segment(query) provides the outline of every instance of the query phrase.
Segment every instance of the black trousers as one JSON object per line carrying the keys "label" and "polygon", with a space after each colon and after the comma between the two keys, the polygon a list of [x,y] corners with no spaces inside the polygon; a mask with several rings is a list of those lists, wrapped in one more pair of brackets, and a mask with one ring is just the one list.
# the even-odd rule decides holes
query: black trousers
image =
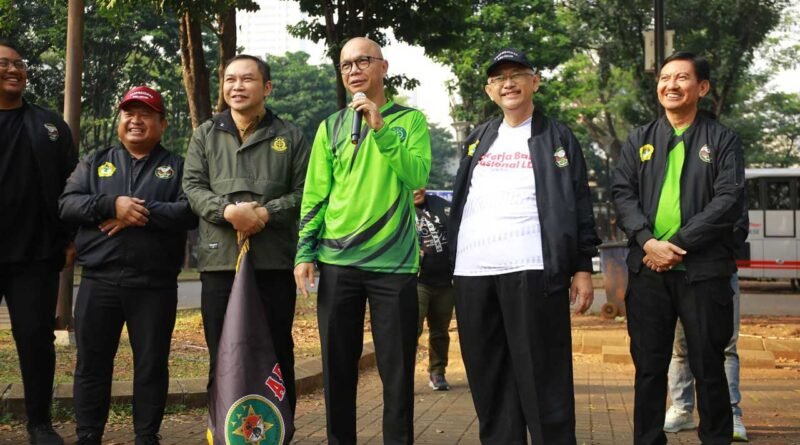
{"label": "black trousers", "polygon": [[31,427],[50,422],[50,409],[53,386],[55,362],[54,335],[55,315],[58,287],[58,271],[52,266],[42,262],[0,266],[0,300],[5,299],[7,304],[12,327],[12,334],[16,344],[23,383],[28,426]]}
{"label": "black trousers", "polygon": [[74,409],[79,437],[89,435],[101,438],[108,416],[114,359],[118,348],[122,327],[126,325],[134,359],[133,404],[134,430],[137,436],[146,436],[158,433],[163,416],[169,383],[168,361],[171,338],[175,323],[177,302],[177,289],[147,289],[122,287],[85,277],[81,281],[75,308],[75,329],[78,352],[74,381]]}
{"label": "black trousers", "polygon": [[[294,360],[294,345],[292,337],[292,330],[296,301],[296,286],[292,270],[256,270],[255,275],[260,298],[267,316],[277,358],[284,377],[284,382],[292,411],[295,412],[296,400]],[[235,271],[220,271],[218,272],[201,272],[201,309],[206,341],[210,355],[209,388],[214,376],[220,339],[229,298],[235,275]]]}
{"label": "black trousers", "polygon": [[357,443],[356,426],[356,403],[358,376],[358,364],[362,351],[365,307],[368,300],[378,369],[383,385],[383,440],[385,444],[412,444],[414,439],[413,430],[414,376],[418,316],[417,283],[415,275],[370,272],[348,267],[320,264],[320,279],[318,297],[318,317],[322,348],[328,441],[332,445],[353,445]]}
{"label": "black trousers", "polygon": [[643,267],[639,274],[630,273],[626,301],[631,354],[635,365],[634,444],[666,444],[667,440],[663,430],[667,389],[667,375],[672,352],[676,321],[679,317],[685,330],[690,368],[695,378],[700,420],[698,434],[703,444],[730,444],[732,435],[732,415],[724,366],[724,351],[733,333],[733,309],[730,276],[693,283],[687,281],[685,272],[677,271],[657,273]]}
{"label": "black trousers", "polygon": [[479,420],[480,443],[487,445],[511,445],[528,444],[528,431],[536,445],[575,444],[575,418],[569,303],[568,289],[552,294],[544,292],[544,275],[542,271],[523,271],[493,276],[454,276],[455,302],[461,348],[471,392]]}

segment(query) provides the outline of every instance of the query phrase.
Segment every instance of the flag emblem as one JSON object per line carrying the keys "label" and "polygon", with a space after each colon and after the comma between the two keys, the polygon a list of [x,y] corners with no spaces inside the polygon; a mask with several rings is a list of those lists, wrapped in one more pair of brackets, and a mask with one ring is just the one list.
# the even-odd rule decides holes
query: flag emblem
{"label": "flag emblem", "polygon": [[285,430],[283,419],[277,407],[265,397],[257,395],[248,395],[236,401],[230,408],[226,417],[226,445],[254,444],[256,445],[283,444]]}

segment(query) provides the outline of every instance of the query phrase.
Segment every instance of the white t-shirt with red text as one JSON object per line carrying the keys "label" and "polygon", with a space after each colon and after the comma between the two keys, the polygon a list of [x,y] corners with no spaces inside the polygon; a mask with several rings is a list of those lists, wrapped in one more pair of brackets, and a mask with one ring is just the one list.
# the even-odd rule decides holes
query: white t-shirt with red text
{"label": "white t-shirt with red text", "polygon": [[536,200],[536,189],[533,168],[528,145],[531,134],[531,118],[514,128],[504,121],[499,128],[497,138],[489,149],[479,160],[473,172],[469,194],[464,208],[458,236],[455,275],[464,276],[487,276],[527,270],[543,270],[543,259],[540,224]]}

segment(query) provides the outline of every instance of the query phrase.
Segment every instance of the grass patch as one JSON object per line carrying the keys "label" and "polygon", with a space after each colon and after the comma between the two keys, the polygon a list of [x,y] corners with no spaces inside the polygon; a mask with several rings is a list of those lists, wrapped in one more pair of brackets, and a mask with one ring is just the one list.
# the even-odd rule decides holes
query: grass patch
{"label": "grass patch", "polygon": [[[208,354],[203,331],[202,318],[199,310],[180,310],[178,314],[172,340],[169,362],[171,378],[196,378],[208,376]],[[320,355],[320,348],[316,314],[316,293],[307,298],[298,297],[293,328],[293,336],[295,344],[295,356],[297,360]],[[20,383],[21,379],[16,348],[10,330],[0,330],[0,383]],[[133,380],[133,356],[128,337],[127,331],[124,327],[114,365],[114,380]],[[56,366],[55,379],[56,383],[72,383],[76,357],[76,348],[72,346],[56,346]]]}

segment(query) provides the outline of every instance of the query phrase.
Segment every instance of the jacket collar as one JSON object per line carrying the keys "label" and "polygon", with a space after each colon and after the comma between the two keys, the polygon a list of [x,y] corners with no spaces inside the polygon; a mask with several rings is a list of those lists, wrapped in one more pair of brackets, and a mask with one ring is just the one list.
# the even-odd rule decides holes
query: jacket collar
{"label": "jacket collar", "polygon": [[[229,108],[219,113],[218,113],[211,118],[214,128],[231,134],[238,138],[239,136],[235,123],[232,117],[231,109]],[[275,114],[267,107],[265,107],[265,114],[259,123],[256,132],[271,125],[276,118]]]}

